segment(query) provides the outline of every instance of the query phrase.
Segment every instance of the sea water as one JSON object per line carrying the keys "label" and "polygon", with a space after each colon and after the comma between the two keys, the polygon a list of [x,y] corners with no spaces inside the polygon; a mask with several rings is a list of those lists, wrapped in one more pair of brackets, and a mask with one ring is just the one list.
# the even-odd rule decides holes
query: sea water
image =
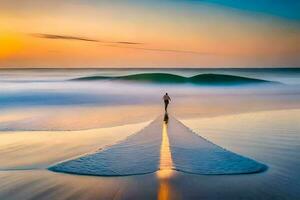
{"label": "sea water", "polygon": [[[16,138],[22,138],[22,133],[28,131],[38,140],[37,134],[45,134],[49,131],[56,131],[55,134],[71,134],[75,131],[86,131],[91,129],[143,122],[154,119],[163,113],[162,96],[167,91],[172,99],[168,112],[201,136],[228,150],[256,160],[267,165],[268,170],[260,174],[253,175],[223,176],[203,176],[180,174],[176,179],[178,185],[174,185],[175,189],[183,194],[185,198],[198,197],[211,197],[233,199],[230,197],[256,197],[268,199],[298,199],[300,189],[299,182],[299,141],[300,73],[299,69],[129,69],[26,69],[8,70],[0,70],[0,135],[17,134]],[[185,84],[156,84],[141,82],[130,82],[106,80],[102,81],[79,81],[73,80],[81,77],[102,76],[115,77],[143,73],[154,73],[154,72],[174,74],[186,77],[202,74],[224,74],[280,82],[281,84],[273,84],[263,85],[259,84],[249,85],[216,86]],[[19,140],[12,146],[2,146],[0,154],[2,158],[9,152],[15,160],[26,157],[21,151],[26,150],[28,157],[34,154],[34,146],[18,146],[23,140]],[[7,187],[14,188],[14,171],[9,174],[1,172],[5,177]],[[51,138],[47,138],[47,142],[51,142]],[[60,143],[56,139],[52,143]],[[48,149],[43,152],[54,150]]]}
{"label": "sea water", "polygon": [[[230,113],[246,112],[252,110],[265,110],[283,108],[297,108],[300,94],[300,69],[283,69],[11,69],[0,69],[0,130],[79,130],[113,125],[114,123],[121,124],[125,122],[137,122],[151,119],[161,113],[162,95],[168,91],[173,101],[170,109],[174,111],[174,115],[182,117],[216,115]],[[273,85],[254,84],[244,85],[235,84],[230,86],[220,84],[216,85],[172,84],[154,84],[137,81],[133,82],[113,80],[83,81],[75,81],[76,78],[101,76],[108,77],[117,77],[134,74],[142,74],[145,73],[162,73],[173,74],[185,77],[189,77],[201,74],[213,74],[230,75],[261,80],[274,81],[281,83]],[[130,117],[126,118],[127,113]]]}

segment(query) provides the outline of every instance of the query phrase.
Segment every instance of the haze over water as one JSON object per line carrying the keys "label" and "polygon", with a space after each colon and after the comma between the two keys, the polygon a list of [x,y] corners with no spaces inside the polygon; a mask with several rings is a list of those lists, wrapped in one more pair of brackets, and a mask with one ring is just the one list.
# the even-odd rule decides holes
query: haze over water
{"label": "haze over water", "polygon": [[[116,196],[120,199],[152,199],[165,197],[182,199],[217,198],[230,199],[234,198],[295,199],[299,197],[299,160],[300,129],[298,121],[300,114],[300,89],[300,71],[296,69],[77,69],[9,70],[1,70],[0,101],[0,139],[0,176],[7,181],[1,182],[0,197],[6,199],[16,199],[20,198],[33,199],[42,195],[44,199],[62,198],[83,199],[97,198],[106,199]],[[216,176],[193,175],[175,171],[165,178],[161,173],[119,178],[106,178],[58,174],[48,171],[48,167],[58,162],[92,152],[118,142],[142,129],[152,120],[163,114],[162,96],[165,92],[169,93],[172,99],[169,110],[169,115],[178,119],[201,136],[220,146],[268,165],[267,172],[252,175]],[[106,80],[83,81],[73,80],[77,78],[101,76],[110,77],[121,77],[128,74],[165,73],[189,77],[201,74],[222,74],[278,82],[282,84],[206,85],[187,83],[181,84],[131,81],[110,79]],[[163,138],[161,164],[169,169],[172,165],[168,148],[167,126],[165,125],[159,131]],[[20,193],[13,193],[16,189]]]}
{"label": "haze over water", "polygon": [[[299,171],[300,129],[300,0],[114,0],[110,1],[98,0],[0,0],[0,200],[16,200],[113,199],[144,200],[243,199],[300,199]],[[171,100],[166,113],[163,97],[168,92]]]}

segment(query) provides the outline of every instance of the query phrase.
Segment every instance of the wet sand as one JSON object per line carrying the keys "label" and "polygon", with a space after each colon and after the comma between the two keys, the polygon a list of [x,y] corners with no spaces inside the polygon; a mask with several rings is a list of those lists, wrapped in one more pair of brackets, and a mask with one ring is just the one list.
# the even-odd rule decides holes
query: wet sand
{"label": "wet sand", "polygon": [[[35,130],[39,131],[44,130],[62,131],[67,130],[83,130],[117,126],[138,123],[152,120],[163,113],[160,98],[154,103],[147,103],[134,105],[98,106],[88,105],[84,106],[82,105],[78,106],[74,105],[70,106],[55,106],[33,107],[24,107],[11,109],[5,109],[0,112],[0,131],[28,131]],[[287,95],[259,95],[255,94],[251,95],[236,93],[238,94],[205,94],[193,96],[174,97],[169,108],[171,114],[179,118],[202,118],[259,111],[293,109],[300,107],[300,95],[296,94],[291,96]]]}
{"label": "wet sand", "polygon": [[147,121],[142,123],[105,128],[93,129],[82,131],[9,131],[0,133],[0,170],[5,170],[24,169],[26,170],[47,168],[48,166],[57,162],[101,149],[120,141],[133,134],[139,131],[151,122]]}
{"label": "wet sand", "polygon": [[[299,152],[300,139],[299,135],[300,129],[298,120],[300,116],[300,110],[283,110],[279,111],[268,111],[215,117],[211,118],[187,119],[181,121],[202,136],[225,148],[250,157],[267,164],[270,168],[264,173],[240,175],[196,175],[173,171],[169,173],[170,159],[167,146],[168,141],[166,137],[163,141],[164,148],[162,165],[166,166],[167,176],[163,175],[159,172],[143,175],[119,177],[104,177],[82,176],[58,173],[48,171],[45,167],[58,161],[66,159],[70,156],[74,156],[94,150],[119,141],[136,131],[145,126],[148,122],[136,125],[130,125],[126,128],[118,127],[109,129],[97,130],[97,134],[91,133],[66,137],[67,133],[60,137],[58,133],[53,134],[45,133],[42,137],[33,136],[39,132],[29,133],[0,133],[0,156],[1,160],[0,183],[0,199],[10,200],[21,199],[299,199],[300,195],[299,172],[300,161]],[[54,141],[55,137],[60,138]],[[65,146],[63,149],[58,146]]]}

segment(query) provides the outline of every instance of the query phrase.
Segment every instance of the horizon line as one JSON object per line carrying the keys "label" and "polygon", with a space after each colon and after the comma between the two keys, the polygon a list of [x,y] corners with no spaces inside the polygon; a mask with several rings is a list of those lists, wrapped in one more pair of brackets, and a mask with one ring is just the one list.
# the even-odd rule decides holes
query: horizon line
{"label": "horizon line", "polygon": [[42,69],[40,70],[47,69],[83,69],[81,70],[88,69],[300,69],[300,66],[279,67],[271,67],[273,66],[267,67],[269,66],[261,67],[173,67],[169,66],[171,67],[0,67],[0,70],[4,70],[11,69],[11,70],[18,69]]}

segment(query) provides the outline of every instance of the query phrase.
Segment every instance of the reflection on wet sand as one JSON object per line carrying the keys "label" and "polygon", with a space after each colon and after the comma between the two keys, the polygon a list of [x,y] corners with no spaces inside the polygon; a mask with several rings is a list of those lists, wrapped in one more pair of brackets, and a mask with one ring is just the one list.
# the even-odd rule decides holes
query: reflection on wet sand
{"label": "reflection on wet sand", "polygon": [[167,200],[171,199],[171,193],[172,195],[171,186],[169,180],[170,176],[171,178],[173,174],[172,166],[173,168],[173,163],[170,148],[168,134],[168,114],[166,113],[164,117],[164,120],[162,130],[162,139],[160,155],[160,169],[157,173],[159,181],[158,198],[158,200]]}
{"label": "reflection on wet sand", "polygon": [[[299,199],[300,195],[299,170],[300,163],[299,152],[300,136],[299,138],[300,128],[299,122],[300,110],[296,110],[284,110],[260,112],[208,118],[181,120],[186,125],[202,136],[219,145],[233,151],[259,160],[271,166],[265,173],[228,176],[217,176],[197,175],[178,172],[173,170],[171,175],[164,175],[171,171],[172,166],[156,173],[136,176],[116,177],[104,177],[78,176],[53,172],[41,169],[30,170],[0,171],[0,200],[49,200],[60,199],[84,200],[97,199],[101,200],[114,199],[118,200],[125,199],[136,200],[171,199],[248,199],[252,197],[256,199]],[[95,134],[89,133],[63,132],[50,134],[45,132],[20,133],[4,132],[0,134],[0,168],[18,168],[33,164],[40,167],[47,166],[56,160],[60,160],[71,155],[89,151],[118,141],[146,126],[148,124],[140,124],[139,127],[129,125],[125,127],[117,127],[103,130],[97,130]],[[170,139],[172,120],[170,117],[169,125],[162,125],[166,134],[162,134],[166,140]],[[40,159],[33,162],[33,157]],[[162,155],[161,163],[165,161]],[[174,157],[168,156],[172,161]]]}
{"label": "reflection on wet sand", "polygon": [[168,134],[167,130],[168,126],[168,121],[165,119],[167,119],[165,116],[162,130],[162,140],[160,154],[160,172],[163,172],[172,170],[173,163],[170,149],[169,142]]}
{"label": "reflection on wet sand", "polygon": [[150,121],[141,123],[125,125],[108,128],[102,128],[79,131],[12,131],[0,132],[0,169],[11,169],[38,169],[47,168],[48,166],[60,161],[81,155],[115,143],[139,131],[150,123]]}

